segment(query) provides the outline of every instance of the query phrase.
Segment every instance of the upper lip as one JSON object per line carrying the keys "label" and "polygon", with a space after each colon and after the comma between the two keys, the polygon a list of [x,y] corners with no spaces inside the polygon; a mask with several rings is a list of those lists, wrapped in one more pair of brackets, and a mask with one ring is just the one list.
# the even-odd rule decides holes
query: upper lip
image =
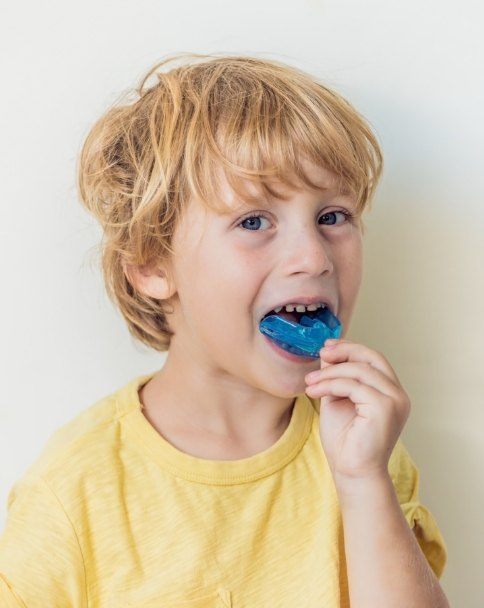
{"label": "upper lip", "polygon": [[335,307],[331,296],[323,294],[312,296],[294,296],[278,303],[265,310],[262,314],[260,318],[262,319],[266,314],[275,309],[280,307],[284,307],[288,304],[303,304],[307,306],[311,304],[320,303],[326,303],[331,313],[336,314]]}

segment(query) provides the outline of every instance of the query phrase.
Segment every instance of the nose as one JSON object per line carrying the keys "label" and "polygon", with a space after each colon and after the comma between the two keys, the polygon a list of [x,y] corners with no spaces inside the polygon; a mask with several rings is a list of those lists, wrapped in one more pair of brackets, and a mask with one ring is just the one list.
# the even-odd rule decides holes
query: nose
{"label": "nose", "polygon": [[333,272],[333,264],[330,246],[316,226],[310,228],[304,227],[296,231],[286,238],[283,246],[286,270],[289,273],[303,273],[317,275]]}

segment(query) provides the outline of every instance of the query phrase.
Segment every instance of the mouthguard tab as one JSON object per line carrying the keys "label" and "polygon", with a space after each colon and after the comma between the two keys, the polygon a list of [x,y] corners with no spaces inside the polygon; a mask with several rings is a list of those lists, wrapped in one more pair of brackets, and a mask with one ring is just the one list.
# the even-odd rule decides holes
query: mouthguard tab
{"label": "mouthguard tab", "polygon": [[270,315],[261,320],[259,324],[259,331],[266,335],[282,348],[294,354],[308,357],[319,358],[319,352],[327,339],[338,339],[342,332],[342,325],[338,318],[330,312],[328,308],[319,308],[314,317],[303,315],[299,323],[288,320],[276,315]]}

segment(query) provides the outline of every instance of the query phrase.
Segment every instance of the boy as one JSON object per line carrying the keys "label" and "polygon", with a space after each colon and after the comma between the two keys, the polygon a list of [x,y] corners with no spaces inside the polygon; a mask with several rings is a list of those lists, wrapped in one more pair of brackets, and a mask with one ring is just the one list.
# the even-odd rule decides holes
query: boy
{"label": "boy", "polygon": [[[382,153],[366,122],[344,99],[301,71],[277,62],[247,57],[194,56],[205,59],[157,73],[169,59],[154,66],[139,84],[137,101],[110,109],[90,130],[79,157],[79,189],[82,202],[104,227],[102,266],[108,292],[138,340],[169,355],[161,370],[135,378],[81,413],[52,437],[40,458],[10,492],[8,521],[0,543],[0,596],[3,606],[184,608],[245,607],[365,608],[406,606],[441,608],[449,606],[439,583],[447,558],[446,546],[433,515],[418,499],[418,471],[399,437],[410,412],[410,400],[383,354],[346,339],[326,343],[317,359],[288,354],[259,331],[259,321],[270,311],[295,320],[306,307],[328,306],[347,331],[362,278],[362,213],[371,200],[382,171]],[[149,76],[156,75],[157,83],[145,88]]]}

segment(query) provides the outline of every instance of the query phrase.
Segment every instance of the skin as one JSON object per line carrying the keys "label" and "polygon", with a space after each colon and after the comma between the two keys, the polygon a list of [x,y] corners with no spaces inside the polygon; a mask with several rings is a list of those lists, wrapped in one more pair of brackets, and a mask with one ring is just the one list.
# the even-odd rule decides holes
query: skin
{"label": "skin", "polygon": [[[321,399],[320,438],[334,480],[341,508],[351,608],[362,608],[411,606],[415,608],[449,608],[448,602],[415,537],[419,528],[412,531],[405,520],[388,469],[389,458],[411,410],[410,400],[388,361],[380,352],[344,339],[355,304],[362,277],[362,239],[360,222],[349,223],[339,214],[318,224],[321,214],[343,209],[354,210],[354,202],[331,189],[332,174],[306,163],[312,179],[331,188],[317,193],[306,189],[295,191],[289,201],[273,201],[264,218],[235,226],[242,218],[241,211],[228,216],[213,214],[194,201],[175,232],[173,267],[143,268],[134,274],[136,286],[152,297],[172,299],[175,311],[170,321],[175,332],[165,366],[139,391],[145,415],[155,428],[180,450],[202,458],[226,460],[244,458],[268,448],[282,435],[290,420],[295,396],[305,391],[309,396]],[[330,293],[343,326],[342,338],[331,347],[327,340],[316,362],[298,363],[284,359],[265,343],[258,329],[258,318],[270,308],[292,296],[321,292]],[[228,187],[224,196],[237,207]]]}
{"label": "skin", "polygon": [[389,458],[409,416],[411,408],[410,399],[384,355],[363,345],[342,339],[326,342],[320,353],[322,370],[308,374],[306,394],[321,399],[320,437],[333,477],[341,508],[351,608],[371,608],[375,606],[426,608],[449,608],[449,603],[415,536],[420,533],[419,527],[410,530],[399,503],[388,469]]}
{"label": "skin", "polygon": [[[354,309],[362,277],[362,233],[358,215],[352,222],[339,212],[323,218],[324,214],[344,210],[356,213],[355,200],[337,193],[333,174],[304,160],[304,165],[314,183],[330,189],[314,191],[304,188],[290,192],[291,200],[276,199],[235,212],[240,203],[222,178],[224,199],[235,211],[228,215],[212,212],[192,197],[189,210],[176,228],[173,243],[175,254],[168,264],[130,270],[131,279],[140,290],[153,297],[169,299],[175,310],[168,320],[175,331],[164,367],[139,391],[145,415],[163,436],[188,453],[207,458],[231,459],[251,455],[269,447],[282,435],[289,423],[296,395],[305,391],[305,374],[319,368],[319,360],[295,363],[282,358],[266,342],[258,328],[258,319],[269,309],[293,296],[322,293],[330,294],[345,335]],[[236,225],[248,212],[262,212],[265,217]]]}

